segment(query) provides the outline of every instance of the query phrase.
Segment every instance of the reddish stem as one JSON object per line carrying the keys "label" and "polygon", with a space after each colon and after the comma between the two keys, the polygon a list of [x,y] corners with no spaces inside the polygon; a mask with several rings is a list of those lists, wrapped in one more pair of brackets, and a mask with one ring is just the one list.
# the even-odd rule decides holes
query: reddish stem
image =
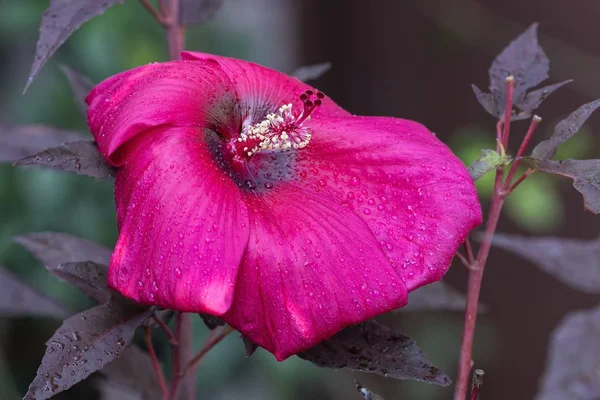
{"label": "reddish stem", "polygon": [[163,331],[167,336],[170,344],[175,345],[177,344],[175,336],[173,332],[172,331],[162,319],[155,315],[153,315],[152,318]]}
{"label": "reddish stem", "polygon": [[145,341],[150,357],[152,361],[152,366],[158,382],[160,386],[163,399],[168,399],[169,394],[168,390],[163,373],[152,342],[151,333],[151,327],[144,327],[144,337]]}
{"label": "reddish stem", "polygon": [[[169,22],[165,28],[166,30],[170,59],[175,60],[180,59],[180,55],[184,48],[185,38],[185,29],[179,24],[180,4],[180,0],[167,0],[168,4],[168,12],[167,17]],[[161,2],[162,7],[164,7],[165,0]]]}
{"label": "reddish stem", "polygon": [[181,384],[186,376],[190,376],[190,373],[195,370],[196,367],[203,357],[207,353],[216,345],[230,333],[233,331],[233,328],[226,326],[220,330],[216,329],[212,331],[207,340],[199,352],[190,360],[184,365],[186,366],[178,370],[177,375],[173,376],[171,391],[171,399],[173,400],[177,399]]}
{"label": "reddish stem", "polygon": [[177,393],[180,383],[180,376],[181,360],[181,353],[182,325],[182,313],[176,313],[175,344],[172,344],[172,364],[171,369],[172,377],[171,384],[170,395],[169,399],[173,400],[177,399]]}
{"label": "reddish stem", "polygon": [[470,269],[471,267],[472,269],[471,264],[465,256],[463,256],[459,251],[458,253],[457,251],[456,256],[466,268]]}
{"label": "reddish stem", "polygon": [[454,400],[465,400],[466,398],[469,385],[469,379],[472,361],[472,349],[476,323],[478,303],[484,269],[491,246],[492,238],[497,226],[504,199],[499,193],[502,187],[503,173],[503,168],[501,167],[496,170],[496,175],[492,200],[482,243],[479,249],[475,263],[469,273],[467,300],[464,326],[460,356],[458,376],[455,391]]}
{"label": "reddish stem", "polygon": [[[185,313],[187,314],[182,314],[181,327],[181,344],[179,348],[181,355],[180,359],[181,365],[180,370],[185,367],[192,357],[194,349],[193,348],[193,339],[192,314]],[[196,400],[196,395],[195,391],[196,387],[196,370],[191,370],[190,373],[182,375],[182,383],[187,399],[192,400]]]}
{"label": "reddish stem", "polygon": [[505,190],[502,191],[502,196],[505,197],[507,196],[515,190],[517,186],[518,186],[529,176],[535,172],[535,170],[531,168],[530,168],[513,184]]}
{"label": "reddish stem", "polygon": [[541,117],[534,115],[532,119],[527,132],[518,150],[513,163],[506,179],[503,190],[506,191],[509,187],[520,163],[520,159],[523,155],[527,147],[530,142],[532,137],[538,126],[541,121]]}
{"label": "reddish stem", "polygon": [[464,246],[468,262],[471,266],[473,264],[475,260],[473,251],[469,237],[467,236],[466,240],[465,238]]}
{"label": "reddish stem", "polygon": [[[484,270],[491,247],[492,238],[496,230],[505,197],[502,192],[503,187],[504,167],[502,166],[496,169],[496,173],[490,210],[484,232],[484,236],[476,258],[469,272],[467,298],[465,318],[460,355],[458,376],[455,389],[454,400],[465,400],[467,397],[472,360],[472,350],[474,338],[479,297]],[[498,150],[506,149],[510,132],[510,122],[512,111],[512,103],[514,91],[514,77],[510,76],[506,78],[507,87],[506,106],[503,121],[498,121],[496,126],[497,134],[497,144]]]}
{"label": "reddish stem", "polygon": [[220,330],[215,329],[211,333],[209,337],[202,347],[200,351],[188,362],[186,366],[183,370],[182,375],[184,375],[194,368],[211,349],[221,341],[235,329],[227,325]]}
{"label": "reddish stem", "polygon": [[506,105],[504,114],[503,129],[502,140],[501,142],[506,150],[507,146],[508,148],[512,110],[514,90],[514,85],[515,81],[513,76],[509,76],[505,79],[506,85]]}
{"label": "reddish stem", "polygon": [[161,12],[157,10],[150,4],[149,0],[139,0],[142,6],[160,23],[163,27],[166,26],[167,22],[164,16]]}
{"label": "reddish stem", "polygon": [[500,153],[501,151],[501,147],[503,132],[503,122],[502,120],[498,120],[496,124],[496,138],[497,152]]}

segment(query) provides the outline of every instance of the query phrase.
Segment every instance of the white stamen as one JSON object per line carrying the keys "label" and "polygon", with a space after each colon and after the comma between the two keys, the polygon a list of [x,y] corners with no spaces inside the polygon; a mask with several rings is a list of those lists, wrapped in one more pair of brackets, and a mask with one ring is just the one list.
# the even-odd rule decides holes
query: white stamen
{"label": "white stamen", "polygon": [[300,124],[296,122],[302,118],[302,114],[297,117],[293,115],[292,108],[292,104],[281,105],[276,115],[275,113],[268,114],[264,120],[260,122],[247,127],[240,135],[237,142],[261,141],[252,148],[245,147],[243,149],[249,157],[262,150],[268,150],[272,151],[303,148],[307,146],[310,141],[311,137],[309,129],[303,126],[303,122],[309,119],[310,117],[305,118]]}

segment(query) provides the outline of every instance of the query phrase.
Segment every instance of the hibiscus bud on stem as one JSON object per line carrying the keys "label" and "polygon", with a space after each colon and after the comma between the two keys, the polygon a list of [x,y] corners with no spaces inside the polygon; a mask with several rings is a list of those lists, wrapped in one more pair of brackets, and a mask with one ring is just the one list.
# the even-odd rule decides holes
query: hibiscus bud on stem
{"label": "hibiscus bud on stem", "polygon": [[[454,396],[454,400],[466,400],[468,391],[470,373],[472,366],[472,349],[476,324],[477,309],[484,269],[489,255],[493,236],[496,230],[503,204],[506,197],[525,179],[534,172],[531,168],[513,184],[510,184],[516,172],[519,163],[519,159],[523,154],[541,120],[540,116],[534,116],[527,132],[516,154],[516,160],[511,167],[506,180],[504,180],[505,164],[500,165],[496,170],[494,185],[490,208],[481,244],[475,257],[468,238],[464,245],[467,256],[458,256],[469,268],[467,300],[458,372]],[[503,118],[496,123],[497,147],[499,153],[507,148],[510,131],[510,121],[512,110],[515,81],[514,76],[508,76],[506,80],[506,106]],[[475,385],[472,392],[470,400],[478,399],[479,386]],[[478,378],[483,377],[483,370]],[[474,372],[477,376],[479,370]]]}

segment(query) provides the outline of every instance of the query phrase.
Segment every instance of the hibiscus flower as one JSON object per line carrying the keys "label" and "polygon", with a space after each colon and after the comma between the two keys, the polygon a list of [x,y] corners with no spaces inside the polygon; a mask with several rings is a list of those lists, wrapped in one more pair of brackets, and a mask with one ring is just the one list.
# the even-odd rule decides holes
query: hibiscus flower
{"label": "hibiscus flower", "polygon": [[317,90],[289,76],[249,62],[206,54],[185,52],[182,60],[146,65],[109,78],[94,88],[88,97],[90,127],[103,157],[117,169],[115,191],[119,236],[110,264],[109,285],[120,293],[139,302],[179,311],[217,315],[280,360],[311,347],[350,325],[406,305],[409,292],[443,277],[455,252],[470,230],[481,222],[481,211],[472,180],[464,166],[437,137],[417,122],[394,118],[353,116]]}

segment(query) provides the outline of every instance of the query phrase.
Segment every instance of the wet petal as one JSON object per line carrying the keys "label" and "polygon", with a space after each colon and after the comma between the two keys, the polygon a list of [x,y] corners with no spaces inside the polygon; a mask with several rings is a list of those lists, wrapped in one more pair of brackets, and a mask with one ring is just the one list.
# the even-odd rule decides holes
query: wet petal
{"label": "wet petal", "polygon": [[237,185],[225,175],[218,157],[211,153],[209,144],[217,133],[195,128],[160,127],[137,137],[131,143],[127,159],[117,173],[115,193],[120,234],[111,262],[109,273],[109,286],[140,303],[156,305],[180,311],[209,313],[219,315],[228,310],[232,301],[238,269],[249,234],[247,210]]}
{"label": "wet petal", "polygon": [[280,360],[306,349],[331,336],[348,325],[363,321],[383,312],[406,305],[407,291],[401,278],[387,260],[365,222],[351,211],[332,203],[330,199],[292,185],[272,189],[270,193],[259,196],[247,195],[251,225],[249,244],[241,266],[234,302],[231,309],[223,318],[254,342],[272,352]]}
{"label": "wet petal", "polygon": [[[307,90],[316,90],[295,78],[257,64],[232,58],[197,52],[182,52],[182,58],[186,60],[213,60],[218,62],[235,86],[238,97],[241,101],[242,118],[247,119],[250,124],[263,120],[266,114],[274,112],[282,105],[291,103],[296,110],[302,110],[303,106],[298,97]],[[329,97],[325,97],[320,108],[321,115],[336,116],[349,116],[350,114],[335,103]]]}
{"label": "wet petal", "polygon": [[121,165],[126,154],[115,154],[119,147],[138,134],[160,125],[191,126],[209,127],[217,131],[238,131],[240,122],[234,110],[237,103],[230,80],[215,61],[205,61],[176,61],[150,64],[118,74],[102,82],[93,89],[86,99],[89,105],[88,114],[88,123],[103,156],[114,166]]}
{"label": "wet petal", "polygon": [[356,117],[335,119],[318,116],[308,123],[313,134],[311,144],[297,154],[298,177],[337,205],[352,211],[367,224],[387,257],[404,279],[410,291],[422,285],[439,280],[447,270],[458,247],[472,228],[481,223],[481,209],[472,180],[463,164],[445,145],[423,126],[415,122],[392,118]]}

